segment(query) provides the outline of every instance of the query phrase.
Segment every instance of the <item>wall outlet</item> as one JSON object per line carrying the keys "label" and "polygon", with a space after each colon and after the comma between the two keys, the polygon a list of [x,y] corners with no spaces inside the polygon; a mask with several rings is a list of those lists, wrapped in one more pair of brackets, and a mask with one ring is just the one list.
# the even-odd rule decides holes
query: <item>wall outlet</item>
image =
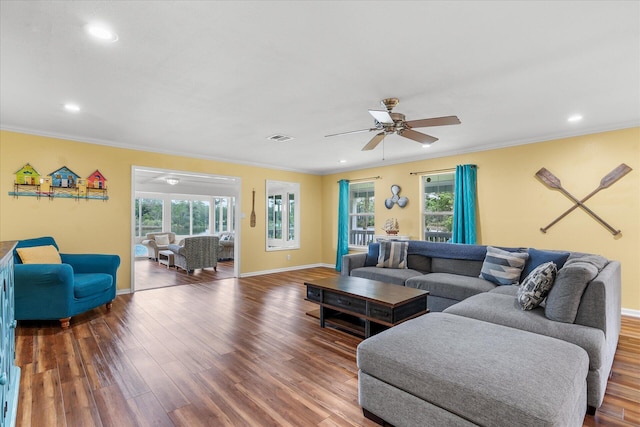
{"label": "wall outlet", "polygon": [[290,259],[291,261],[291,256],[289,253],[286,258],[288,262]]}

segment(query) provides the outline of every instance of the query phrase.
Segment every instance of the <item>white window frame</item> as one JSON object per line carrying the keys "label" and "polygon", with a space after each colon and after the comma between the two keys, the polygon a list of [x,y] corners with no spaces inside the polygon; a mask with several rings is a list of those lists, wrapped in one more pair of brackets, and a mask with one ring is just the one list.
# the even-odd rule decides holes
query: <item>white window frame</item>
{"label": "white window frame", "polygon": [[[266,180],[266,205],[265,214],[266,250],[270,251],[300,249],[300,184],[296,183]],[[271,198],[281,197],[282,203],[282,209],[280,223],[282,234],[282,238],[274,238],[270,236],[270,226],[272,218],[269,217],[269,209]],[[293,226],[292,228],[289,219],[292,208],[293,210]],[[291,230],[293,230],[293,236],[291,236]],[[293,197],[293,203],[290,202]]]}
{"label": "white window frame", "polygon": [[[348,224],[349,242],[349,248],[359,250],[365,249],[369,243],[374,241],[375,229],[375,181],[360,181],[351,183],[349,183],[349,220]],[[358,212],[356,201],[351,197],[354,193],[353,186],[361,186],[364,184],[370,184],[372,189],[372,196],[370,201],[367,196],[365,204],[371,207],[371,212]],[[368,226],[363,229],[354,228],[358,221],[358,217],[369,217],[372,221],[373,225],[369,228]]]}
{"label": "white window frame", "polygon": [[[450,241],[452,234],[452,230],[446,230],[448,224],[448,220],[441,221],[441,225],[436,225],[433,230],[426,226],[428,216],[441,216],[445,218],[451,218],[451,226],[453,219],[453,198],[455,194],[455,170],[426,174],[420,176],[421,202],[420,222],[421,226],[421,235],[423,240],[438,242],[445,242]],[[432,179],[437,178],[442,181],[442,186],[446,186],[451,183],[451,211],[426,211],[426,205],[429,194],[440,194],[438,191],[427,194],[426,187],[427,179]],[[451,180],[446,178],[451,175]]]}

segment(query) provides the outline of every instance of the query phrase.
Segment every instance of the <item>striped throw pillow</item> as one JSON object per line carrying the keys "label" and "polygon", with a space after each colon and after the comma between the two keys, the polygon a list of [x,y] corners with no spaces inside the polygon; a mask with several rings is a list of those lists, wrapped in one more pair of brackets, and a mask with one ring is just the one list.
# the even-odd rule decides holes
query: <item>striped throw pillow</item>
{"label": "striped throw pillow", "polygon": [[407,264],[406,260],[407,258],[408,244],[407,240],[403,242],[397,241],[380,242],[378,262],[376,266],[379,267],[401,269],[407,269]]}
{"label": "striped throw pillow", "polygon": [[518,284],[521,273],[529,256],[527,252],[510,252],[494,247],[488,246],[486,256],[482,266],[481,273],[479,277],[500,285],[507,285]]}

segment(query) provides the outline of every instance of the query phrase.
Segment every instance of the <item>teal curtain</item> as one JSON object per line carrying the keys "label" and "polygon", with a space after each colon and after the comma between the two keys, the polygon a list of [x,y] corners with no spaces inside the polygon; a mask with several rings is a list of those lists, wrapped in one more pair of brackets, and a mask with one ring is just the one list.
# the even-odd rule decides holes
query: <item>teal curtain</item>
{"label": "teal curtain", "polygon": [[454,204],[452,243],[476,244],[476,165],[469,165],[456,165]]}
{"label": "teal curtain", "polygon": [[339,180],[339,193],[338,216],[338,236],[337,243],[336,266],[336,271],[341,271],[342,267],[342,256],[348,254],[348,238],[349,240],[348,232],[349,210],[349,180]]}

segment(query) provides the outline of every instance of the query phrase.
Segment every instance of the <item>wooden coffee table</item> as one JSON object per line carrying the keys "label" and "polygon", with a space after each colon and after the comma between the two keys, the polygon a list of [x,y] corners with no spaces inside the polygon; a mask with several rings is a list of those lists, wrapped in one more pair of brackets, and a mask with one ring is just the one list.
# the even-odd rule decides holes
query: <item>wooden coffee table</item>
{"label": "wooden coffee table", "polygon": [[305,282],[307,289],[306,300],[320,304],[319,316],[321,328],[329,325],[367,338],[385,329],[389,328],[412,318],[428,313],[427,302],[428,291],[421,290],[362,278],[347,276],[338,276]]}

